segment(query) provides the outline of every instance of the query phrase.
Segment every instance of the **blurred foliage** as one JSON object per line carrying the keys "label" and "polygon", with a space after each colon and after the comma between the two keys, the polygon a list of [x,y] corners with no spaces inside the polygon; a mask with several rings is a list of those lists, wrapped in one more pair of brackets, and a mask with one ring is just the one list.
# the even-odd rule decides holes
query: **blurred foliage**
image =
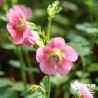
{"label": "blurred foliage", "polygon": [[[94,98],[98,98],[98,46],[98,0],[58,0],[60,1],[62,6],[62,10],[60,13],[56,15],[53,22],[52,21],[51,34],[51,38],[57,36],[59,36],[63,37],[68,45],[72,46],[76,50],[79,55],[79,57],[78,61],[74,64],[72,69],[69,74],[63,77],[62,77],[57,74],[51,78],[51,93],[53,97],[51,98],[72,98],[72,96],[70,86],[73,81],[78,80],[84,83],[92,84],[96,84],[96,87],[94,88],[95,94],[94,93]],[[29,22],[33,22],[37,25],[39,26],[40,25],[42,29],[43,32],[43,29],[46,33],[48,19],[47,18],[47,6],[55,0],[5,0],[5,2],[1,5],[0,6],[0,54],[1,52],[0,59],[0,98],[19,98],[21,92],[24,91],[23,85],[21,80],[20,71],[20,62],[18,56],[17,49],[16,51],[17,46],[13,45],[11,37],[10,37],[8,32],[6,29],[6,25],[8,21],[6,17],[6,12],[7,12],[9,8],[13,7],[15,4],[19,4],[27,6],[31,8],[33,13],[33,15]],[[34,72],[35,80],[38,84],[44,75],[40,72],[40,71],[35,59],[35,50],[32,46],[30,47],[20,45],[21,49],[22,56],[25,66],[25,70],[27,77],[28,87],[30,87],[31,83],[28,75],[29,73],[27,72]],[[27,50],[29,54],[32,65],[33,66],[29,67],[25,55],[25,50]],[[32,93],[30,93],[31,97],[28,96],[24,98],[31,98],[32,97]],[[37,94],[40,93],[38,89]],[[36,91],[35,94],[36,96]],[[41,97],[36,97],[39,98]]]}

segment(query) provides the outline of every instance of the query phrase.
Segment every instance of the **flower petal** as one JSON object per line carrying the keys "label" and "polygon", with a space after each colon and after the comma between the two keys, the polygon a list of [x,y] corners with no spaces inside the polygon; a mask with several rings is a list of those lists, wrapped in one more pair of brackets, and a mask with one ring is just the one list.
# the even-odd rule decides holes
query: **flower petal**
{"label": "flower petal", "polygon": [[46,60],[43,60],[40,64],[40,68],[42,72],[48,75],[54,75],[56,72],[56,65],[54,65],[50,62]]}
{"label": "flower petal", "polygon": [[[13,43],[16,44],[22,44],[24,39],[23,36],[22,32],[21,34],[17,34],[15,37],[14,39],[13,37]],[[18,33],[18,32],[17,31],[17,33]]]}
{"label": "flower petal", "polygon": [[36,58],[37,62],[41,62],[43,59],[44,55],[43,51],[44,47],[41,47],[37,49],[36,54]]}
{"label": "flower petal", "polygon": [[38,38],[38,33],[34,31],[30,30],[29,29],[27,37],[24,39],[23,44],[25,45],[29,45],[27,46],[31,45],[35,44],[35,43]]}
{"label": "flower petal", "polygon": [[13,28],[12,28],[14,24],[12,23],[8,23],[6,27],[7,27],[7,29],[12,37],[13,38],[17,35]]}
{"label": "flower petal", "polygon": [[52,38],[47,46],[49,46],[53,48],[59,48],[63,46],[65,42],[63,38],[59,37],[55,37],[57,38]]}
{"label": "flower petal", "polygon": [[10,22],[14,22],[12,21],[16,22],[18,21],[18,20],[17,16],[15,12],[11,7],[10,9],[7,13],[6,15],[7,17],[10,21]]}
{"label": "flower petal", "polygon": [[78,54],[76,52],[72,47],[68,46],[64,46],[62,49],[63,52],[67,60],[72,61],[70,62],[75,62],[78,58]]}
{"label": "flower petal", "polygon": [[67,61],[63,61],[59,66],[58,64],[57,70],[59,74],[63,76],[67,74],[71,69],[73,64],[72,63],[72,62]]}

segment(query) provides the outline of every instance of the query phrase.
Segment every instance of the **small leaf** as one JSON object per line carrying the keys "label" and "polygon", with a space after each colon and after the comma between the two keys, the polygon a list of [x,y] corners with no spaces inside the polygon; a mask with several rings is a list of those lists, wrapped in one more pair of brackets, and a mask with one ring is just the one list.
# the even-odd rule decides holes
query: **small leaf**
{"label": "small leaf", "polygon": [[59,4],[61,3],[58,1],[56,1],[54,2],[48,6],[47,10],[49,17],[47,18],[51,19],[56,16],[55,15],[55,14],[60,12],[62,9],[62,8]]}
{"label": "small leaf", "polygon": [[18,68],[20,68],[20,62],[17,60],[10,60],[9,63],[11,66]]}
{"label": "small leaf", "polygon": [[36,25],[36,24],[29,22],[28,23],[28,27],[29,29],[37,31],[39,34],[41,31],[41,27]]}
{"label": "small leaf", "polygon": [[8,22],[8,20],[5,15],[0,14],[0,19],[6,22]]}
{"label": "small leaf", "polygon": [[48,81],[48,76],[45,76],[42,80],[40,84],[42,84],[44,87],[47,92],[48,90],[48,83],[47,85]]}

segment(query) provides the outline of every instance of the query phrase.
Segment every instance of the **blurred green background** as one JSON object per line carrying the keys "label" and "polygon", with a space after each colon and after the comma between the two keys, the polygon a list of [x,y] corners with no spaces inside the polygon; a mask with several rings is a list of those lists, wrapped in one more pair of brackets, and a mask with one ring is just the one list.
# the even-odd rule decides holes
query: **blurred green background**
{"label": "blurred green background", "polygon": [[[58,74],[52,77],[51,80],[51,85],[52,83],[51,90],[51,98],[72,98],[71,87],[70,88],[71,84],[72,83],[76,80],[80,81],[87,84],[94,84],[97,86],[93,88],[94,93],[95,91],[94,98],[98,98],[98,0],[60,0],[61,6],[62,6],[62,10],[58,15],[57,13],[52,23],[51,30],[51,38],[53,37],[60,36],[64,38],[66,42],[67,43],[71,43],[70,45],[74,48],[75,48],[78,53],[79,57],[77,62],[75,63],[74,64],[72,69],[69,74],[63,77],[59,76]],[[32,79],[30,79],[30,72],[32,73],[32,77],[34,74],[35,83],[38,84],[42,79],[44,75],[40,70],[37,61],[36,63],[35,54],[36,54],[35,50],[32,46],[26,47],[28,46],[18,45],[17,46],[12,43],[12,40],[6,28],[6,23],[7,25],[8,21],[6,18],[6,14],[7,10],[17,4],[22,5],[24,5],[31,8],[33,13],[32,18],[27,21],[33,22],[40,26],[41,26],[42,30],[46,31],[47,27],[47,6],[55,0],[4,0],[3,3],[0,3],[0,98],[21,98],[23,97],[19,94],[24,91],[21,75],[20,68],[20,55],[24,62],[26,75],[28,89],[32,83]],[[19,50],[21,52],[19,56],[18,54]],[[73,44],[73,42],[75,42],[78,44]],[[81,44],[78,43],[83,43]],[[86,45],[84,44],[87,43]]]}

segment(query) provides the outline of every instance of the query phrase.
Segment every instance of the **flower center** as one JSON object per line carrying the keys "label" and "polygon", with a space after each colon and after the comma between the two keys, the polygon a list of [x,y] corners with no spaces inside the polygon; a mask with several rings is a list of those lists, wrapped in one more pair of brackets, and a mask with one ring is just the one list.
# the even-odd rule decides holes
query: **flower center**
{"label": "flower center", "polygon": [[19,21],[19,22],[13,26],[13,29],[19,32],[22,32],[24,30],[25,26],[24,22],[20,20]]}
{"label": "flower center", "polygon": [[50,53],[48,59],[50,61],[57,64],[61,61],[63,60],[64,56],[63,57],[62,53],[60,49],[58,49],[50,51]]}
{"label": "flower center", "polygon": [[59,62],[59,57],[57,55],[53,55],[51,58],[53,62]]}

